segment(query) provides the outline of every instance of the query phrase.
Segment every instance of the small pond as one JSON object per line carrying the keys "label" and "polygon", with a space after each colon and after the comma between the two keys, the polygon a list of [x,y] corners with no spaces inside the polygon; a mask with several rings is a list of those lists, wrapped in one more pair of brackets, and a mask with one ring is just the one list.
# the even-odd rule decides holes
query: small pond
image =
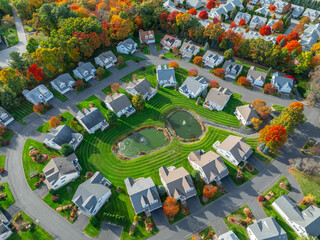
{"label": "small pond", "polygon": [[168,122],[178,137],[182,138],[183,139],[195,139],[199,137],[202,133],[202,127],[201,125],[193,115],[186,111],[179,110],[179,111],[174,112],[173,114],[168,117]]}
{"label": "small pond", "polygon": [[163,131],[155,128],[145,128],[137,131],[125,138],[121,141],[118,144],[118,153],[124,156],[129,158],[137,156],[142,152],[146,153],[147,152],[154,150],[167,144],[168,140],[165,135]]}

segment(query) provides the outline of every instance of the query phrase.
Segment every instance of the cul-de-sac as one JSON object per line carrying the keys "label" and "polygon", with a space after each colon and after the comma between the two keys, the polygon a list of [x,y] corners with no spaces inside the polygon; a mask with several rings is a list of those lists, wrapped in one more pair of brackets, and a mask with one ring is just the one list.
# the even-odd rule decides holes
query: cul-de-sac
{"label": "cul-de-sac", "polygon": [[143,240],[320,240],[320,1],[316,0],[0,0],[0,240]]}

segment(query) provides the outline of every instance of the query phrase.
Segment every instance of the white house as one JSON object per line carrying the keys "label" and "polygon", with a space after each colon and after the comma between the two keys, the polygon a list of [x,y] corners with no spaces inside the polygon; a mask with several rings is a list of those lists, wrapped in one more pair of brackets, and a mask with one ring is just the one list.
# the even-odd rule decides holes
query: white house
{"label": "white house", "polygon": [[247,74],[247,78],[251,83],[252,84],[256,86],[263,87],[263,86],[265,82],[266,76],[267,78],[267,73],[256,70],[255,66],[251,66]]}
{"label": "white house", "polygon": [[155,35],[153,30],[143,31],[141,28],[139,31],[139,37],[140,43],[144,43],[148,44],[155,43]]}
{"label": "white house", "polygon": [[291,12],[291,16],[294,18],[296,18],[300,17],[300,16],[303,12],[304,11],[304,7],[298,5],[292,4],[291,5],[292,9],[293,8],[292,14]]}
{"label": "white house", "polygon": [[272,203],[273,208],[277,211],[295,232],[300,236],[305,236],[309,235],[317,238],[320,234],[320,209],[312,205],[307,208],[301,212],[298,208],[293,202],[287,195],[283,195],[277,199]]}
{"label": "white house", "polygon": [[50,82],[51,86],[55,89],[62,94],[68,93],[66,92],[73,90],[71,89],[75,86],[75,82],[74,80],[69,73],[64,73],[66,74],[63,74],[58,77]]}
{"label": "white house", "polygon": [[116,48],[117,48],[117,52],[119,53],[126,54],[133,54],[135,52],[138,45],[133,39],[129,38],[125,40],[120,42],[119,43]]}
{"label": "white house", "polygon": [[236,109],[234,113],[238,120],[240,120],[243,125],[246,126],[250,125],[252,124],[251,120],[252,118],[256,118],[259,119],[259,118],[256,112],[252,107],[252,106],[248,104],[249,105],[245,105],[236,107]]}
{"label": "white house", "polygon": [[262,6],[268,6],[269,8],[269,6],[274,4],[275,0],[260,0],[261,7]]}
{"label": "white house", "polygon": [[167,87],[174,87],[176,84],[175,72],[173,68],[170,68],[166,65],[158,65],[156,69],[157,80],[160,85],[160,86]]}
{"label": "white house", "polygon": [[302,15],[302,17],[310,17],[311,22],[312,22],[317,18],[319,17],[320,13],[319,11],[309,8],[305,9],[305,10]]}
{"label": "white house", "polygon": [[213,146],[214,149],[221,155],[233,164],[237,166],[238,165],[242,162],[245,162],[248,158],[253,152],[251,148],[242,137],[235,136],[233,135],[229,135],[221,144],[220,141],[216,141]]}
{"label": "white house", "polygon": [[313,45],[318,42],[318,40],[320,37],[320,25],[319,23],[317,24],[311,24],[305,29],[303,33],[300,37],[300,42],[304,51],[310,50]]}
{"label": "white house", "polygon": [[110,188],[111,182],[106,179],[101,172],[96,172],[91,178],[79,185],[73,197],[72,202],[78,206],[80,211],[84,214],[89,217],[96,215],[103,205],[108,201],[112,194]]}
{"label": "white house", "polygon": [[0,240],[5,240],[9,238],[12,234],[12,232],[9,226],[9,222],[5,215],[0,211]]}
{"label": "white house", "polygon": [[207,50],[202,59],[205,66],[208,66],[212,68],[219,65],[223,63],[225,57],[217,53],[210,50]]}
{"label": "white house", "polygon": [[196,98],[201,94],[205,92],[208,86],[208,82],[207,81],[204,77],[198,76],[196,77],[192,76],[188,76],[179,89],[179,92],[189,98]]}
{"label": "white house", "polygon": [[276,0],[273,5],[277,8],[276,9],[275,12],[279,14],[282,14],[283,10],[283,8],[287,6],[288,3],[284,2],[280,0]]}
{"label": "white house", "polygon": [[231,230],[219,236],[218,240],[239,240],[239,238],[235,235],[233,231],[231,231]]}
{"label": "white house", "polygon": [[253,30],[255,29],[259,29],[264,25],[266,24],[267,20],[267,18],[255,15],[251,18],[253,19],[251,20],[249,25],[249,29]]}
{"label": "white house", "polygon": [[222,111],[227,104],[231,96],[232,96],[232,92],[227,88],[220,87],[218,88],[211,88],[207,96],[203,105],[205,107],[209,109],[209,110],[213,110]]}
{"label": "white house", "polygon": [[242,72],[243,66],[240,64],[238,64],[233,61],[225,61],[225,62],[222,68],[224,69],[225,73],[225,77],[228,78],[232,79],[236,79],[236,76],[240,74]]}
{"label": "white house", "polygon": [[262,7],[257,9],[256,11],[255,9],[255,12],[263,15],[266,17],[268,16],[272,16],[272,15],[271,13],[268,5],[266,5]]}
{"label": "white house", "polygon": [[180,47],[181,45],[181,40],[180,40],[177,38],[166,34],[162,39],[161,42],[162,47],[167,50],[168,50],[174,47]]}
{"label": "white house", "polygon": [[245,20],[245,24],[248,24],[250,22],[251,16],[249,13],[238,12],[234,19],[234,22],[238,25],[241,19],[244,19]]}
{"label": "white house", "polygon": [[0,125],[5,126],[9,125],[10,123],[14,121],[14,119],[4,108],[0,107]]}
{"label": "white house", "polygon": [[222,178],[226,177],[229,173],[229,172],[221,157],[217,154],[212,151],[208,151],[207,153],[201,150],[197,151],[195,151],[191,152],[188,156],[188,160],[193,169],[200,171],[200,174],[205,183],[208,184],[214,181],[218,182],[219,183]]}
{"label": "white house", "polygon": [[85,108],[81,111],[79,111],[76,117],[76,118],[81,125],[85,128],[88,133],[92,134],[99,129],[101,129],[101,131],[105,130],[109,125],[104,116],[100,111],[98,108],[93,107],[89,109]]}
{"label": "white house", "polygon": [[183,57],[191,58],[193,56],[197,55],[200,51],[200,47],[195,45],[192,41],[184,41],[179,51]]}
{"label": "white house", "polygon": [[132,107],[132,105],[130,101],[125,94],[120,93],[116,93],[112,95],[109,95],[106,97],[104,103],[105,101],[106,106],[109,110],[114,111],[119,118],[125,114],[127,118],[128,117],[137,111]]}
{"label": "white house", "polygon": [[113,66],[114,66],[117,61],[117,57],[114,55],[112,51],[108,51],[100,54],[94,59],[96,64],[107,69]]}
{"label": "white house", "polygon": [[91,63],[92,62],[83,63],[85,62],[79,62],[77,68],[73,70],[73,74],[77,77],[86,81],[86,82],[94,78],[95,77],[96,69]]}
{"label": "white house", "polygon": [[45,137],[44,143],[48,146],[57,150],[60,150],[62,145],[65,144],[70,144],[76,151],[76,149],[82,141],[83,139],[83,135],[77,132],[66,125],[61,125],[56,128],[52,128],[49,133],[46,134]]}
{"label": "white house", "polygon": [[41,84],[35,88],[29,91],[30,90],[23,90],[22,94],[25,96],[28,101],[35,105],[41,103],[46,103],[54,97],[52,93],[45,85]]}
{"label": "white house", "polygon": [[241,1],[239,0],[228,0],[225,4],[221,4],[220,3],[219,8],[215,8],[211,9],[208,15],[213,18],[216,17],[217,17],[220,21],[223,14],[227,20],[229,18],[228,13],[232,11],[235,7],[239,7],[240,12],[244,8]]}
{"label": "white house", "polygon": [[275,72],[277,73],[274,73],[271,79],[271,83],[275,85],[278,91],[282,93],[288,93],[288,94],[292,91],[293,83],[293,79],[284,77],[281,76],[279,72]]}
{"label": "white house", "polygon": [[200,0],[186,0],[186,4],[191,7],[197,9],[203,6],[205,4]]}
{"label": "white house", "polygon": [[80,175],[80,171],[82,170],[77,158],[76,154],[72,154],[66,157],[59,157],[51,159],[47,165],[43,168],[43,172],[45,176],[45,180],[44,182],[50,191],[51,189],[56,190],[62,187],[78,178]]}
{"label": "white house", "polygon": [[250,239],[251,240],[288,240],[287,234],[281,227],[274,218],[270,217],[262,219],[252,224],[247,227],[247,232]]}
{"label": "white house", "polygon": [[155,96],[157,92],[157,89],[153,87],[152,86],[147,79],[136,79],[138,80],[134,80],[127,85],[126,91],[130,94],[134,96],[140,94],[145,98],[143,99],[149,100]]}

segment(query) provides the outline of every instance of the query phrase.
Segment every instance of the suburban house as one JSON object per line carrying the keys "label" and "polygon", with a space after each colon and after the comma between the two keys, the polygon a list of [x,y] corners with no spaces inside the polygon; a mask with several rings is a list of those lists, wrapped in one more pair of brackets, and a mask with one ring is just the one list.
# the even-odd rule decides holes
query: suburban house
{"label": "suburban house", "polygon": [[266,5],[262,7],[255,10],[255,13],[261,14],[265,16],[265,17],[269,16],[273,16],[272,15],[270,11],[269,6]]}
{"label": "suburban house", "polygon": [[197,9],[203,6],[204,5],[201,0],[186,0],[186,4],[191,7]]}
{"label": "suburban house", "polygon": [[166,166],[162,166],[159,170],[160,179],[162,183],[165,188],[168,195],[173,197],[179,200],[183,201],[196,195],[197,193],[192,180],[191,176],[183,167],[177,168],[173,166],[167,168]]}
{"label": "suburban house", "polygon": [[225,62],[222,68],[223,68],[225,72],[225,76],[226,78],[235,79],[237,75],[239,75],[242,71],[243,66],[240,64],[238,64],[233,61],[228,60],[230,61],[225,61]]}
{"label": "suburban house", "polygon": [[92,177],[79,185],[73,197],[72,202],[79,207],[79,210],[84,214],[89,217],[94,216],[109,199],[112,193],[109,187],[111,186],[111,182],[104,177],[102,173],[96,172]]}
{"label": "suburban house", "polygon": [[157,209],[162,207],[162,205],[156,186],[151,178],[152,177],[144,178],[143,177],[136,179],[131,178],[133,177],[129,177],[124,180],[127,190],[128,194],[130,198],[131,202],[136,214],[138,214],[144,212],[147,214]]}
{"label": "suburban house", "polygon": [[73,70],[73,74],[77,77],[86,81],[86,82],[94,78],[95,77],[96,69],[92,64],[91,62],[83,63],[85,62],[79,62],[77,68]]}
{"label": "suburban house", "polygon": [[224,107],[225,107],[229,100],[232,95],[232,92],[227,88],[220,87],[218,88],[211,88],[207,96],[203,105],[205,107],[209,109],[209,110],[213,110],[222,111]]}
{"label": "suburban house", "polygon": [[261,5],[261,6],[265,6],[269,7],[269,5],[273,5],[275,1],[276,0],[261,0],[259,1]]}
{"label": "suburban house", "polygon": [[279,239],[288,240],[287,234],[281,227],[274,218],[270,217],[266,217],[268,218],[261,219],[258,221],[252,224],[247,227],[247,232],[251,240],[275,240]]}
{"label": "suburban house", "polygon": [[219,65],[223,63],[225,57],[217,53],[210,50],[207,50],[202,59],[205,66],[208,66],[212,68]]}
{"label": "suburban house", "polygon": [[320,37],[320,25],[319,23],[317,24],[310,24],[304,31],[300,38],[300,42],[303,48],[303,51],[310,50],[313,45],[318,42],[318,40]]}
{"label": "suburban house", "polygon": [[9,222],[5,215],[0,211],[0,238],[1,240],[5,240],[9,238],[12,234],[12,232],[9,226]]}
{"label": "suburban house", "polygon": [[260,1],[258,0],[251,0],[249,3],[249,5],[256,6],[254,5],[258,5],[256,4]]}
{"label": "suburban house", "polygon": [[280,0],[276,0],[273,5],[276,7],[275,12],[279,14],[282,14],[283,10],[283,8],[287,6],[288,3],[285,2]]}
{"label": "suburban house", "polygon": [[258,29],[259,29],[264,25],[266,24],[267,20],[267,18],[255,15],[252,18],[251,22],[250,20],[249,29],[253,30]]}
{"label": "suburban house", "polygon": [[255,66],[251,66],[249,70],[248,71],[247,78],[251,83],[252,84],[261,87],[263,87],[264,84],[267,76],[267,73],[256,70]]}
{"label": "suburban house", "polygon": [[50,82],[51,86],[55,89],[62,94],[68,93],[67,92],[72,90],[72,89],[75,85],[75,81],[71,76],[69,73],[64,73],[66,74],[63,74],[58,77]]}
{"label": "suburban house", "polygon": [[78,112],[76,118],[81,125],[85,128],[88,133],[92,134],[99,129],[101,129],[101,131],[105,130],[109,125],[104,116],[98,108],[94,107],[93,107],[89,109],[85,108],[81,111]]}
{"label": "suburban house", "polygon": [[139,37],[140,43],[150,44],[151,43],[155,43],[155,35],[153,30],[143,31],[145,30],[140,29],[139,32]]}
{"label": "suburban house", "polygon": [[120,42],[119,43],[116,48],[118,53],[127,54],[133,54],[135,52],[138,45],[133,39],[129,38],[125,40]]}
{"label": "suburban house", "polygon": [[4,108],[0,107],[0,125],[5,126],[9,125],[13,120],[14,122],[14,119]]}
{"label": "suburban house", "polygon": [[166,34],[162,39],[161,42],[162,47],[167,50],[168,50],[174,47],[180,47],[181,45],[181,40],[180,40],[177,38]]}
{"label": "suburban house", "polygon": [[239,240],[239,238],[235,235],[233,231],[231,231],[231,230],[219,236],[218,240]]}
{"label": "suburban house", "polygon": [[282,93],[290,93],[292,91],[293,83],[293,79],[284,77],[281,76],[279,72],[275,72],[277,73],[274,73],[271,79],[271,83],[275,85],[278,91]]}
{"label": "suburban house", "polygon": [[77,132],[71,128],[66,125],[61,125],[59,126],[51,129],[45,136],[45,138],[44,143],[48,146],[57,150],[60,150],[62,145],[65,144],[70,144],[74,149],[75,150],[83,140],[83,135]]}
{"label": "suburban house", "polygon": [[47,165],[43,168],[43,172],[45,176],[45,180],[44,182],[50,191],[51,189],[56,190],[62,187],[78,178],[80,175],[80,171],[82,170],[75,153],[72,154],[66,157],[58,157],[51,159]]}
{"label": "suburban house", "polygon": [[112,51],[107,51],[100,54],[96,57],[94,59],[96,64],[107,69],[113,66],[114,66],[117,61],[117,57],[114,55]]}
{"label": "suburban house", "polygon": [[224,4],[220,4],[218,8],[212,8],[209,13],[208,15],[213,18],[216,17],[217,17],[220,21],[223,14],[227,20],[229,18],[228,13],[232,11],[235,7],[239,7],[240,12],[243,8],[244,8],[240,0],[229,0]]}
{"label": "suburban house", "polygon": [[157,89],[152,86],[148,80],[144,78],[145,79],[140,79],[134,80],[127,85],[126,91],[130,94],[134,96],[140,94],[145,98],[143,99],[149,100],[155,96],[157,92]]}
{"label": "suburban house", "polygon": [[229,173],[229,172],[221,157],[217,154],[212,151],[208,151],[207,153],[201,150],[197,151],[195,151],[191,152],[188,156],[188,160],[193,169],[200,171],[200,174],[203,180],[206,184],[208,184],[214,181],[218,182],[219,183],[222,178],[226,177]]}
{"label": "suburban house", "polygon": [[293,18],[297,18],[300,17],[300,16],[303,12],[304,11],[304,7],[298,5],[292,4],[291,3],[291,7],[293,10],[291,14],[291,15]]}
{"label": "suburban house", "polygon": [[298,208],[293,202],[287,195],[283,195],[277,199],[272,203],[273,208],[277,211],[296,233],[300,236],[305,236],[309,235],[317,238],[320,234],[320,209],[312,205],[307,208],[301,212]]}
{"label": "suburban house", "polygon": [[319,17],[320,13],[319,11],[309,8],[305,9],[305,10],[302,15],[302,17],[310,17],[311,22],[312,22],[317,18]]}
{"label": "suburban house", "polygon": [[234,113],[238,120],[240,120],[243,125],[246,126],[250,125],[252,124],[251,120],[252,118],[256,118],[259,119],[259,117],[256,112],[252,107],[252,106],[248,104],[249,105],[244,105],[236,107],[236,109]]}
{"label": "suburban house", "polygon": [[242,162],[246,161],[248,158],[253,152],[251,148],[242,137],[231,135],[229,135],[221,144],[220,141],[216,141],[213,146],[213,147],[218,153],[224,157],[233,164],[237,166],[238,165]]}
{"label": "suburban house", "polygon": [[179,89],[179,92],[189,98],[196,98],[201,94],[207,90],[208,84],[207,80],[203,77],[199,76],[196,77],[192,76],[188,76]]}
{"label": "suburban house", "polygon": [[170,12],[172,12],[175,8],[176,7],[175,3],[170,0],[168,0],[163,3],[163,7],[165,8]]}
{"label": "suburban house", "polygon": [[116,93],[112,95],[107,95],[104,102],[105,102],[106,106],[109,110],[114,111],[119,118],[124,114],[128,117],[134,113],[135,113],[136,110],[132,107],[132,105],[130,101],[125,94],[120,93]]}
{"label": "suburban house", "polygon": [[[254,31],[251,31],[242,33],[243,34],[243,38],[248,39],[254,38],[255,39],[262,38],[267,41],[272,41],[275,45],[276,41],[276,38],[272,36],[261,36],[258,32]],[[242,32],[237,32],[240,33]]]}
{"label": "suburban house", "polygon": [[175,72],[173,68],[170,68],[166,65],[158,65],[156,69],[157,80],[160,86],[167,87],[171,87],[175,86],[177,82],[176,81]]}
{"label": "suburban house", "polygon": [[270,27],[273,32],[272,28],[274,24],[279,20],[275,19],[272,19],[270,18],[267,23],[266,26],[270,26]]}
{"label": "suburban house", "polygon": [[248,13],[238,12],[234,19],[234,22],[238,25],[241,19],[244,19],[246,24],[248,24],[251,18],[251,15]]}
{"label": "suburban house", "polygon": [[192,56],[196,56],[199,52],[200,51],[200,47],[195,45],[192,41],[184,41],[179,51],[183,57],[192,58]]}
{"label": "suburban house", "polygon": [[41,103],[46,103],[54,97],[52,93],[45,85],[41,84],[35,88],[29,91],[30,90],[23,90],[22,93],[26,98],[29,101],[33,104],[35,105]]}

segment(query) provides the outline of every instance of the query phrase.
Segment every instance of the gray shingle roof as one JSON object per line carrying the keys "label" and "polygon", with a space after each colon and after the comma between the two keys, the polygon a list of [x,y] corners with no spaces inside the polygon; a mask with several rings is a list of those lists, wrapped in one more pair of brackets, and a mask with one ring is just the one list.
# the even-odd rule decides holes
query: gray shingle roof
{"label": "gray shingle roof", "polygon": [[245,105],[236,107],[236,111],[237,109],[238,111],[247,122],[250,121],[251,121],[252,118],[256,118],[260,119],[259,118],[256,112],[252,107],[252,106],[248,104],[249,105]]}
{"label": "gray shingle roof", "polygon": [[281,239],[286,240],[288,239],[286,233],[276,221],[274,218],[270,217],[259,220],[258,222],[248,226],[248,229],[250,229],[257,239],[262,240],[277,240]]}
{"label": "gray shingle roof", "polygon": [[252,68],[251,66],[248,72],[247,77],[247,79],[250,75],[252,77],[254,81],[260,78],[263,81],[265,81],[267,74],[268,73],[258,71],[253,65]]}
{"label": "gray shingle roof", "polygon": [[45,135],[47,139],[52,139],[53,142],[60,146],[66,143],[69,143],[73,138],[77,139],[80,134],[66,125],[60,125],[55,129],[51,129],[51,131]]}
{"label": "gray shingle roof", "polygon": [[89,72],[89,75],[91,73],[92,69],[96,69],[95,68],[92,64],[91,62],[85,62],[87,63],[79,62],[78,65],[79,65],[75,70],[79,71],[80,73],[80,74],[84,75],[84,72],[87,71]]}
{"label": "gray shingle roof", "polygon": [[128,87],[131,87],[135,89],[139,94],[144,95],[147,93],[150,93],[154,91],[155,90],[152,86],[147,79],[137,79],[139,80],[134,80],[128,84]]}
{"label": "gray shingle roof", "polygon": [[198,91],[203,84],[207,84],[207,82],[205,78],[200,76],[195,77],[191,76],[188,76],[181,86],[182,87],[180,87],[183,91],[188,90],[194,94]]}
{"label": "gray shingle roof", "polygon": [[156,69],[156,72],[158,81],[163,81],[173,79],[175,81],[176,81],[175,74],[175,72],[173,68],[168,68],[167,65],[158,65]]}
{"label": "gray shingle roof", "polygon": [[132,51],[133,50],[136,43],[133,39],[129,38],[123,41],[119,42],[118,46],[121,45],[122,45],[128,49],[130,51]]}
{"label": "gray shingle roof", "polygon": [[[138,214],[146,210],[147,204],[149,205],[149,210],[152,211],[156,209],[161,207],[162,205],[157,189],[154,183],[151,178],[152,177],[145,178],[141,178],[134,180],[131,176],[130,178],[126,178],[124,181],[130,198],[136,214]],[[156,204],[152,202],[157,201]]]}
{"label": "gray shingle roof", "polygon": [[[104,52],[98,55],[97,58],[99,58],[102,62],[106,64],[110,63],[114,60],[118,59],[117,58],[113,53],[112,51],[107,51],[105,52]],[[111,61],[108,59],[112,58],[112,61]],[[105,63],[106,58],[107,60]]]}
{"label": "gray shingle roof", "polygon": [[234,76],[235,75],[237,75],[241,73],[242,69],[242,65],[236,63],[232,61],[226,61],[223,66],[222,68],[225,70],[225,74],[230,74],[233,69],[235,72]]}
{"label": "gray shingle roof", "polygon": [[274,75],[273,74],[272,80],[273,80],[275,85],[278,85],[280,89],[281,89],[286,85],[291,88],[292,88],[293,84],[293,79],[280,76]]}
{"label": "gray shingle roof", "polygon": [[10,119],[13,117],[4,109],[5,108],[0,107],[0,125],[4,124],[6,122]]}
{"label": "gray shingle roof", "polygon": [[239,240],[239,238],[235,235],[233,231],[229,231],[219,236],[219,240]]}
{"label": "gray shingle roof", "polygon": [[215,88],[211,88],[205,100],[216,104],[220,106],[224,106],[224,105],[228,99],[229,99],[232,94],[232,92],[227,88],[219,87],[219,89]]}
{"label": "gray shingle roof", "polygon": [[50,82],[52,82],[56,84],[56,86],[61,90],[59,91],[63,91],[69,87],[69,83],[72,82],[74,83],[75,82],[74,80],[69,73],[64,73],[66,74],[63,74],[59,76],[55,79]]}
{"label": "gray shingle roof", "polygon": [[125,94],[120,93],[116,93],[111,96],[109,95],[105,98],[105,102],[109,103],[112,108],[116,113],[119,112],[124,109],[132,105],[130,101]]}
{"label": "gray shingle roof", "polygon": [[90,109],[84,109],[84,111],[79,111],[77,115],[77,116],[83,123],[88,129],[90,129],[106,119],[99,109],[94,107],[89,110]]}

